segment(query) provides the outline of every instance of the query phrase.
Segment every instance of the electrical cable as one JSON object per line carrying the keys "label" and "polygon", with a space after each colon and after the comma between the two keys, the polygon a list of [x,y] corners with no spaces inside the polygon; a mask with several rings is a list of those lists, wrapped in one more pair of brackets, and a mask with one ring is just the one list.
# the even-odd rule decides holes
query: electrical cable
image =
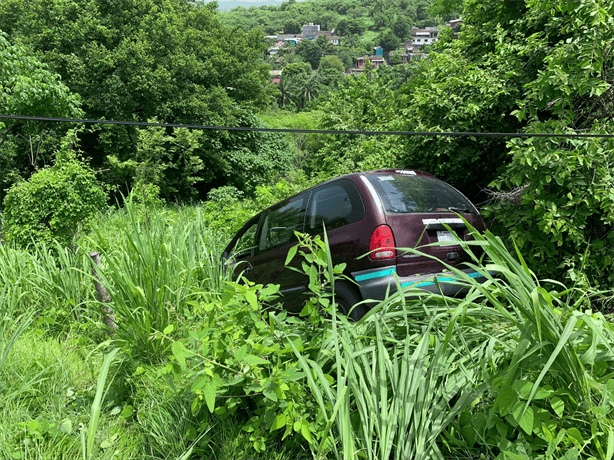
{"label": "electrical cable", "polygon": [[592,133],[504,133],[482,132],[439,132],[427,131],[423,132],[399,131],[340,130],[307,129],[279,128],[240,127],[220,126],[212,126],[193,124],[144,122],[67,118],[32,116],[10,115],[0,115],[0,119],[30,120],[39,121],[94,124],[131,125],[138,126],[183,128],[205,130],[248,131],[283,133],[328,134],[363,135],[369,136],[380,135],[415,136],[448,137],[505,137],[516,138],[539,137],[562,138],[614,138],[614,134]]}

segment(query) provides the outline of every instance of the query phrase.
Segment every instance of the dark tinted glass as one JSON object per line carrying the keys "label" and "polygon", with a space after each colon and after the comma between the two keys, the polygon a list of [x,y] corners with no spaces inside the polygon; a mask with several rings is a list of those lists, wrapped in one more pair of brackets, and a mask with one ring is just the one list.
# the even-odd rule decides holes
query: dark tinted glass
{"label": "dark tinted glass", "polygon": [[258,246],[260,251],[273,248],[296,240],[294,233],[296,231],[303,231],[304,209],[306,199],[306,195],[302,195],[283,205],[270,211],[264,216],[259,237],[259,242]]}
{"label": "dark tinted glass", "polygon": [[333,229],[359,220],[363,218],[365,213],[365,209],[359,193],[352,181],[342,180],[315,190],[311,202],[307,227],[310,233],[320,233],[325,225],[327,230]]}
{"label": "dark tinted glass", "polygon": [[477,211],[470,201],[452,187],[441,180],[429,176],[411,175],[378,175],[372,174],[367,177],[378,193],[384,205],[386,212],[392,214],[401,214],[419,212],[449,212],[451,207],[454,211],[477,213]]}
{"label": "dark tinted glass", "polygon": [[238,257],[253,255],[256,245],[256,233],[258,222],[256,222],[247,229],[237,242],[235,246],[234,253],[236,253]]}

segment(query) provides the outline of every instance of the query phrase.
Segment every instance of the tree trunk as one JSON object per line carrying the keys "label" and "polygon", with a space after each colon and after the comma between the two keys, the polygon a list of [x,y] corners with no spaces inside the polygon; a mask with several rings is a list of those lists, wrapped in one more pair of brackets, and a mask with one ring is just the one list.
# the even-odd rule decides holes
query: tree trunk
{"label": "tree trunk", "polygon": [[117,329],[117,326],[115,322],[114,311],[109,305],[111,301],[110,295],[106,288],[101,283],[101,279],[96,270],[96,266],[100,267],[100,260],[98,251],[88,253],[93,262],[92,265],[92,274],[95,278],[94,283],[97,294],[97,301],[101,304],[102,320],[107,328],[107,332],[110,337],[112,337]]}

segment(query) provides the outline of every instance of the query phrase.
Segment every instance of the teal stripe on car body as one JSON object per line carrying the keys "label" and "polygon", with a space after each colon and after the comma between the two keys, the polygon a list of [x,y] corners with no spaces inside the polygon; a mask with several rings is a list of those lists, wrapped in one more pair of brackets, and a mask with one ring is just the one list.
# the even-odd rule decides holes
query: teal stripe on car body
{"label": "teal stripe on car body", "polygon": [[[444,277],[440,278],[436,278],[438,282],[449,282],[460,281],[456,278],[451,278]],[[415,285],[415,287],[420,287],[436,285],[434,281],[430,281],[428,282],[423,282]],[[467,273],[467,276],[474,278],[479,278],[484,276],[478,272],[473,272],[471,273]],[[405,287],[411,285],[417,281],[412,282],[406,282],[401,284],[402,287]]]}
{"label": "teal stripe on car body", "polygon": [[358,282],[366,280],[378,278],[396,274],[396,269],[397,268],[393,267],[392,268],[359,275],[356,276],[355,280]]}

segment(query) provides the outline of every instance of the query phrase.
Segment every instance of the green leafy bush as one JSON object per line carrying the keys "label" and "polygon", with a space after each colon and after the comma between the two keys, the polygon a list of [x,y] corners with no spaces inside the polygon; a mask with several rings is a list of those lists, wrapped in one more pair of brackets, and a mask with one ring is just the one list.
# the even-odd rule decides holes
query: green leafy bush
{"label": "green leafy bush", "polygon": [[69,148],[69,139],[73,138],[74,132],[70,132],[57,155],[55,164],[32,175],[29,180],[13,185],[6,195],[4,205],[4,237],[7,242],[13,242],[25,247],[29,246],[34,242],[49,242],[56,240],[62,244],[69,246],[80,225],[85,228],[90,225],[94,215],[106,207],[107,193],[94,176],[93,172]]}
{"label": "green leafy bush", "polygon": [[[486,215],[495,218],[493,228],[499,233],[507,233],[523,252],[530,266],[535,267],[538,275],[558,279],[566,278],[573,283],[592,284],[595,288],[610,289],[614,278],[614,255],[612,249],[614,242],[614,141],[610,139],[583,139],[530,138],[511,140],[508,144],[511,150],[512,162],[500,179],[495,182],[500,198],[486,208]],[[550,122],[540,129],[557,129],[557,123]]]}
{"label": "green leafy bush", "polygon": [[225,186],[214,189],[209,192],[209,200],[204,203],[204,218],[210,228],[221,231],[230,239],[241,227],[248,220],[262,210],[319,182],[318,178],[307,179],[302,172],[296,172],[285,179],[280,180],[273,185],[260,185],[256,187],[253,196],[243,198],[243,194],[235,186]]}

